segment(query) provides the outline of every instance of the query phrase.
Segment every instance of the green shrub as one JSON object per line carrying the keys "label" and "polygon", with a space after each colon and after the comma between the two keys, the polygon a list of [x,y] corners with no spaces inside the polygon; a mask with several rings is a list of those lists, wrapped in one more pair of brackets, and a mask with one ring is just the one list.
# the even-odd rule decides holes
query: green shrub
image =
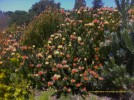
{"label": "green shrub", "polygon": [[[97,10],[87,9],[82,9],[78,11],[66,12],[66,19],[61,23],[58,31],[51,35],[47,42],[45,46],[40,52],[40,57],[34,58],[37,62],[33,62],[33,58],[31,57],[35,57],[33,53],[33,55],[27,55],[28,59],[26,60],[24,65],[26,64],[30,65],[32,60],[33,67],[29,67],[25,69],[28,70],[32,70],[31,77],[37,81],[40,86],[38,87],[43,86],[47,88],[51,87],[57,90],[57,95],[64,94],[72,93],[73,94],[86,94],[88,91],[93,90],[100,90],[106,86],[99,88],[99,83],[104,82],[105,82],[105,78],[102,75],[102,70],[105,70],[105,62],[110,60],[109,59],[109,55],[111,51],[111,42],[110,38],[106,37],[107,32],[111,33],[117,31],[116,28],[118,24],[119,19],[115,19],[115,15],[116,17],[118,13],[116,10],[109,8],[102,8]],[[69,18],[67,17],[70,16]]]}
{"label": "green shrub", "polygon": [[44,43],[51,34],[56,32],[59,28],[60,27],[58,27],[62,20],[62,16],[60,12],[61,11],[56,10],[58,9],[52,9],[50,8],[48,9],[43,12],[32,21],[27,28],[26,32],[25,33],[24,39],[24,43],[30,45],[36,45],[36,47],[43,47]]}

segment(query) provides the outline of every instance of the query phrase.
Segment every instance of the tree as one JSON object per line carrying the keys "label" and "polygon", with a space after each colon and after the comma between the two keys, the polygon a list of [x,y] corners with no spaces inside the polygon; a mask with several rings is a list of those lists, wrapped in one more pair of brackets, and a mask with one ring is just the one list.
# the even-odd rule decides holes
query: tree
{"label": "tree", "polygon": [[115,0],[115,2],[117,6],[118,11],[121,17],[121,30],[118,37],[120,39],[120,43],[121,47],[125,48],[125,49],[127,52],[126,56],[127,64],[127,70],[131,76],[134,76],[134,34],[133,36],[134,32],[134,23],[130,23],[133,25],[130,25],[129,16],[128,12],[130,9],[134,4],[134,0]]}
{"label": "tree", "polygon": [[79,9],[81,7],[85,7],[86,5],[86,1],[84,0],[75,0],[74,10],[75,9]]}
{"label": "tree", "polygon": [[30,20],[29,15],[26,11],[20,11],[18,10],[12,13],[8,12],[10,18],[9,25],[16,24],[17,25],[21,25],[25,23],[29,23],[29,18]]}
{"label": "tree", "polygon": [[98,9],[102,7],[103,7],[104,4],[102,0],[95,0],[91,3],[93,4],[93,9]]}
{"label": "tree", "polygon": [[60,8],[60,3],[55,3],[54,0],[40,0],[40,1],[34,4],[29,11],[30,16],[34,16],[38,15],[42,12],[48,7],[56,8]]}

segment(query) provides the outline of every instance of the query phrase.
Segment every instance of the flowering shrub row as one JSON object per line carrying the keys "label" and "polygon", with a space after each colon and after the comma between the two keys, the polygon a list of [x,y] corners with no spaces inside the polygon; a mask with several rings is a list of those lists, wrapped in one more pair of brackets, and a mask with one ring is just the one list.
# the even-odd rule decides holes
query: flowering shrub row
{"label": "flowering shrub row", "polygon": [[[118,31],[117,29],[119,25],[119,17],[118,13],[116,9],[105,7],[107,8],[102,8],[95,10],[91,8],[82,8],[79,10],[71,11],[67,11],[61,10],[62,20],[58,25],[54,26],[59,28],[52,32],[54,33],[48,34],[51,36],[47,40],[43,47],[39,48],[36,48],[36,44],[31,46],[29,45],[24,45],[20,38],[22,34],[19,32],[7,35],[7,37],[3,43],[2,48],[0,52],[1,53],[0,66],[7,71],[9,71],[7,76],[12,83],[14,83],[14,75],[18,75],[16,76],[20,78],[15,80],[18,82],[22,82],[23,83],[22,79],[26,79],[29,85],[33,87],[33,88],[46,89],[51,87],[55,89],[58,93],[62,93],[85,94],[89,91],[94,90],[107,90],[112,89],[116,90],[121,89],[126,89],[128,84],[123,81],[127,79],[120,71],[120,70],[125,70],[125,67],[121,67],[116,64],[116,62],[110,60],[111,58],[111,53],[113,49],[112,46],[112,34]],[[28,36],[26,39],[30,38],[30,42],[34,41],[34,39],[38,39],[38,42],[35,40],[38,45],[40,38],[35,38],[35,36],[43,29],[42,24],[45,19],[41,17],[45,15],[40,15],[35,22],[33,21],[33,26],[30,25],[31,29],[30,35],[25,34],[25,37]],[[114,73],[117,71],[113,68],[118,68],[118,71],[122,74],[119,74],[114,77]],[[110,87],[105,88],[105,85],[110,83]],[[116,77],[121,77],[122,81]],[[42,27],[38,33],[37,30]],[[38,24],[36,28],[34,26],[36,24]],[[10,84],[7,81],[6,85]],[[40,36],[42,37],[42,33],[40,33]],[[47,17],[49,17],[50,11]],[[35,32],[32,35],[31,32]],[[108,79],[106,76],[110,76]],[[13,75],[9,73],[14,73]],[[122,73],[126,73],[125,71]]]}

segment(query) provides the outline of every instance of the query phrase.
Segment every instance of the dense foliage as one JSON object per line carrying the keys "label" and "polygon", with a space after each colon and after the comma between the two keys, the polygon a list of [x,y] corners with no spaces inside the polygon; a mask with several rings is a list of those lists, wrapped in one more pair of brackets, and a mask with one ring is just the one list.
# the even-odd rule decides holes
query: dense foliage
{"label": "dense foliage", "polygon": [[[124,91],[131,90],[131,88],[134,83],[134,78],[130,75],[130,71],[128,65],[131,62],[127,59],[128,53],[133,56],[134,49],[131,41],[134,38],[130,38],[132,32],[134,32],[132,19],[127,18],[131,23],[129,30],[124,28],[124,31],[120,25],[120,17],[120,12],[113,8],[104,7],[97,9],[80,7],[80,9],[75,9],[71,11],[66,11],[63,9],[58,9],[50,7],[44,11],[39,14],[28,26],[17,26],[15,23],[1,34],[0,45],[0,95],[0,99],[7,100],[13,99],[14,100],[25,100],[30,99],[30,94],[32,89],[47,90],[52,87],[55,91],[57,96],[59,96],[62,94],[70,94],[77,95],[75,94],[83,95],[87,94],[91,91],[110,91],[108,90],[116,91],[120,90]],[[12,11],[8,13],[12,16]],[[42,0],[43,3],[48,0]],[[19,12],[16,13],[19,14]]]}
{"label": "dense foliage", "polygon": [[59,29],[59,25],[63,19],[62,13],[65,13],[61,10],[61,12],[59,10],[51,8],[47,8],[49,9],[43,12],[31,22],[27,28],[26,32],[24,33],[26,34],[24,38],[25,42],[23,43],[31,45],[36,45],[38,47],[43,47],[45,42],[50,35],[55,32]]}

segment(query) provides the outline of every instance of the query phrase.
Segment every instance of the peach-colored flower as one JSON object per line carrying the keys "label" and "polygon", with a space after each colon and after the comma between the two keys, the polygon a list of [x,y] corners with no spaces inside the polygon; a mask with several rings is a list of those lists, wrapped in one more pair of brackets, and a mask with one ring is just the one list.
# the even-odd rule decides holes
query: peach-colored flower
{"label": "peach-colored flower", "polygon": [[26,46],[22,46],[21,48],[22,50],[26,50],[28,48]]}
{"label": "peach-colored flower", "polygon": [[39,68],[43,65],[41,64],[37,64],[37,66],[35,67]]}
{"label": "peach-colored flower", "polygon": [[75,62],[79,59],[76,57],[72,60]]}
{"label": "peach-colored flower", "polygon": [[48,86],[52,86],[53,84],[53,82],[48,82]]}
{"label": "peach-colored flower", "polygon": [[52,68],[52,71],[57,71],[57,68]]}
{"label": "peach-colored flower", "polygon": [[99,69],[98,68],[97,64],[96,66],[94,66],[95,69]]}
{"label": "peach-colored flower", "polygon": [[29,67],[34,67],[34,64],[29,64]]}
{"label": "peach-colored flower", "polygon": [[55,81],[58,80],[61,76],[57,74],[56,74],[51,78]]}
{"label": "peach-colored flower", "polygon": [[67,64],[67,62],[68,61],[64,60],[62,62],[63,65]]}
{"label": "peach-colored flower", "polygon": [[69,59],[71,58],[69,57],[71,57],[68,53],[66,57]]}
{"label": "peach-colored flower", "polygon": [[75,41],[76,37],[75,35],[71,35],[70,37],[73,41],[74,39]]}
{"label": "peach-colored flower", "polygon": [[44,74],[43,71],[39,71],[38,74],[40,76]]}
{"label": "peach-colored flower", "polygon": [[68,87],[67,92],[69,92],[70,94],[71,90],[70,87],[69,89]]}
{"label": "peach-colored flower", "polygon": [[2,63],[4,62],[0,61],[0,65],[4,64]]}
{"label": "peach-colored flower", "polygon": [[73,63],[73,67],[76,67],[78,65],[75,63]]}
{"label": "peach-colored flower", "polygon": [[102,65],[103,64],[99,63],[99,66],[102,67]]}
{"label": "peach-colored flower", "polygon": [[87,90],[86,87],[83,87],[82,90],[84,92],[88,91]]}
{"label": "peach-colored flower", "polygon": [[82,70],[85,68],[83,66],[78,66],[80,67],[77,69]]}
{"label": "peach-colored flower", "polygon": [[43,58],[43,57],[42,53],[38,53],[36,56],[39,58]]}
{"label": "peach-colored flower", "polygon": [[94,24],[98,24],[99,22],[100,21],[96,19],[94,20],[93,21]]}
{"label": "peach-colored flower", "polygon": [[67,65],[63,65],[63,68],[69,68],[69,66]]}
{"label": "peach-colored flower", "polygon": [[57,64],[56,68],[57,67],[58,68],[62,68],[63,67],[62,64]]}
{"label": "peach-colored flower", "polygon": [[75,79],[71,79],[71,83],[75,83],[77,81]]}
{"label": "peach-colored flower", "polygon": [[72,69],[72,72],[73,74],[78,72],[78,69]]}
{"label": "peach-colored flower", "polygon": [[102,77],[97,78],[100,80],[104,80],[104,78]]}
{"label": "peach-colored flower", "polygon": [[87,81],[90,79],[88,77],[84,77],[84,80]]}
{"label": "peach-colored flower", "polygon": [[29,58],[25,55],[21,57],[23,58],[21,59],[25,60]]}
{"label": "peach-colored flower", "polygon": [[81,83],[78,83],[74,86],[79,87],[81,86]]}

